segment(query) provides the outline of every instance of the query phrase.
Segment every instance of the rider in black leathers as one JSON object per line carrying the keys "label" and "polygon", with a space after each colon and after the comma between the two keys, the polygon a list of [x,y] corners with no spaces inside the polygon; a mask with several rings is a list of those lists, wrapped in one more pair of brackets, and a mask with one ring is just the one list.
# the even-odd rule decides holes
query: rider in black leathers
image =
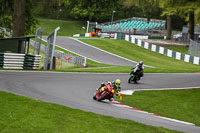
{"label": "rider in black leathers", "polygon": [[138,73],[138,77],[140,81],[141,76],[142,78],[144,74],[144,70],[143,61],[140,61],[137,65],[136,63],[136,67],[132,68],[132,70],[130,74],[133,74]]}

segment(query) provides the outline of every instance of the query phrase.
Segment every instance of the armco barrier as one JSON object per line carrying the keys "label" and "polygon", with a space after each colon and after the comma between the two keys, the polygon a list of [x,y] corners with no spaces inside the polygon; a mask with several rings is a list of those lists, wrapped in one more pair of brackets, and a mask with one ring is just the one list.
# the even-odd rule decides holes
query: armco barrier
{"label": "armco barrier", "polygon": [[7,69],[23,69],[24,59],[25,54],[21,54],[9,53],[1,53],[0,56],[1,59],[0,62],[1,65],[0,66]]}
{"label": "armco barrier", "polygon": [[[7,69],[39,69],[40,62],[41,60],[41,56],[29,55],[14,53],[0,53],[0,67]],[[31,60],[29,56],[33,57],[32,58]]]}
{"label": "armco barrier", "polygon": [[125,35],[125,40],[135,44],[139,46],[152,51],[155,52],[165,55],[169,57],[175,58],[175,59],[184,61],[185,62],[194,63],[192,64],[200,65],[200,57],[193,56],[186,54],[185,54],[171,50],[157,45],[151,44],[147,42],[141,41],[143,40],[138,39],[131,35]]}
{"label": "armco barrier", "polygon": [[39,55],[27,55],[29,54],[25,55],[24,60],[24,69],[32,69],[30,70],[34,69],[38,69],[40,65],[41,60],[41,56]]}

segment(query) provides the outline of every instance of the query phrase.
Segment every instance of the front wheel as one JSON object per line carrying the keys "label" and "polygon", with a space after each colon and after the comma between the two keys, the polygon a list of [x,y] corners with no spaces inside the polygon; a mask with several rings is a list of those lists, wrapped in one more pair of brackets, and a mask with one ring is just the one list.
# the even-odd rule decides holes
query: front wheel
{"label": "front wheel", "polygon": [[96,95],[95,96],[94,94],[93,99],[96,100]]}

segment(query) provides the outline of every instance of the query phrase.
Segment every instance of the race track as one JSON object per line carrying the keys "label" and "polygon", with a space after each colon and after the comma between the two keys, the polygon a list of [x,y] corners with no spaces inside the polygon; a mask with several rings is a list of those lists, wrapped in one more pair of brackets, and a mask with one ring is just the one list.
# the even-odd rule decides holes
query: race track
{"label": "race track", "polygon": [[[137,62],[135,62],[131,60],[126,59],[112,54],[102,50],[95,47],[93,47],[82,42],[76,39],[69,38],[65,37],[57,37],[56,41],[56,45],[67,50],[75,53],[82,56],[87,57],[87,58],[100,63],[112,65],[125,66],[135,66]],[[46,40],[47,37],[42,37]]]}
{"label": "race track", "polygon": [[148,89],[158,89],[194,87],[200,87],[200,74],[146,74],[139,84],[128,84],[127,81],[129,77],[129,74],[100,74],[78,73],[71,73],[31,72],[0,71],[0,90],[6,91],[38,99],[45,101],[59,104],[82,110],[96,113],[110,116],[132,120],[149,125],[156,126],[160,126],[171,129],[191,133],[200,133],[200,127],[192,125],[159,118],[155,116],[132,110],[115,106],[114,106],[112,102],[98,102],[92,99],[92,96],[96,89],[102,81],[112,81],[119,77],[122,81],[122,89],[125,90]]}

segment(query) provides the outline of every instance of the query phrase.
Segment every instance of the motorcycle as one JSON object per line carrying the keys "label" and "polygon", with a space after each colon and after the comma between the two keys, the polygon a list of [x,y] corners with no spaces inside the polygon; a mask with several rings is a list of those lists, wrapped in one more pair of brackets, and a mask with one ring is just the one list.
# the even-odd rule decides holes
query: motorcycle
{"label": "motorcycle", "polygon": [[132,83],[133,82],[137,84],[140,79],[140,74],[138,73],[140,73],[137,69],[139,68],[135,67],[137,68],[133,68],[130,74],[130,78],[128,79],[128,83]]}
{"label": "motorcycle", "polygon": [[107,99],[110,100],[112,98],[116,91],[116,89],[113,89],[111,84],[107,84],[109,85],[106,85],[102,87],[93,95],[93,99],[99,101]]}

